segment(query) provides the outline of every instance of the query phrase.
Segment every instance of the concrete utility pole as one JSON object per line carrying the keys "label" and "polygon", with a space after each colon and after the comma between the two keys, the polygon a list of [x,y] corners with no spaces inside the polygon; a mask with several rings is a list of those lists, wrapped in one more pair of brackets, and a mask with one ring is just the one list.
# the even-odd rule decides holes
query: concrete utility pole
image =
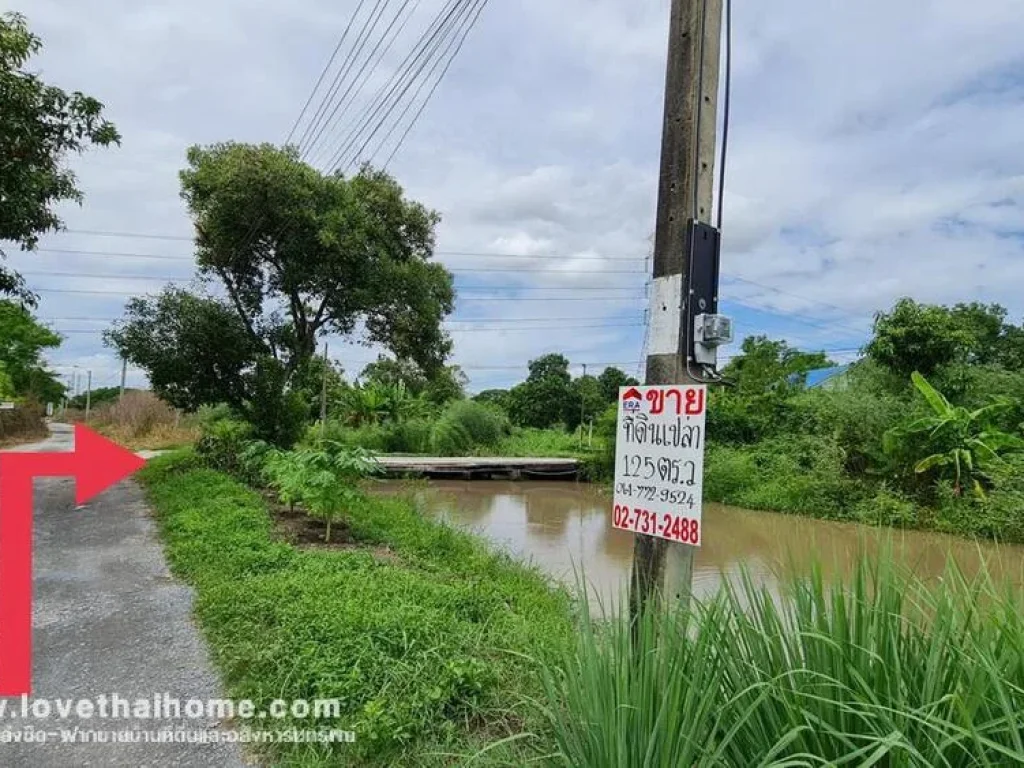
{"label": "concrete utility pole", "polygon": [[87,371],[86,405],[85,410],[85,421],[88,422],[90,414],[91,404],[91,387],[92,373],[91,369]]}
{"label": "concrete utility pole", "polygon": [[[688,236],[688,220],[710,221],[713,197],[719,60],[723,0],[672,0],[670,23],[663,132],[649,321],[649,342],[645,384],[693,384],[686,360],[692,353],[685,341],[693,336],[693,329],[684,328],[684,302],[690,293],[689,276],[691,245]],[[631,610],[635,617],[652,598],[656,600],[665,587],[666,571],[670,574],[667,590],[680,601],[689,601],[692,582],[694,547],[646,535],[635,535],[630,594]]]}
{"label": "concrete utility pole", "polygon": [[[579,440],[579,446],[582,450],[583,444],[583,435],[585,415],[585,406],[582,387],[580,391],[581,396],[580,411],[580,422],[579,429],[580,433]],[[583,371],[582,376],[584,379],[587,375],[587,364],[583,363],[582,366]]]}
{"label": "concrete utility pole", "polygon": [[126,387],[127,365],[127,359],[123,358],[122,362],[122,366],[120,382],[120,397],[123,398],[125,391]]}

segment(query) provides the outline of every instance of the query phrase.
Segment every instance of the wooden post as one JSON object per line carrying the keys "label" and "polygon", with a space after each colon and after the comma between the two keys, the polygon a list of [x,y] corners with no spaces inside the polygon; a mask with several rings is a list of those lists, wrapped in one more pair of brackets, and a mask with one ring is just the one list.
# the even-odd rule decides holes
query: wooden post
{"label": "wooden post", "polygon": [[[693,384],[686,362],[693,349],[685,349],[684,339],[693,333],[683,328],[684,302],[689,293],[688,279],[690,250],[687,234],[689,220],[710,221],[713,195],[719,57],[723,0],[673,0],[671,8],[663,131],[648,333],[649,342],[645,384]],[[630,590],[631,613],[634,618],[665,589],[666,570],[671,574],[670,593],[680,601],[689,602],[692,580],[694,547],[638,533],[635,538]]]}

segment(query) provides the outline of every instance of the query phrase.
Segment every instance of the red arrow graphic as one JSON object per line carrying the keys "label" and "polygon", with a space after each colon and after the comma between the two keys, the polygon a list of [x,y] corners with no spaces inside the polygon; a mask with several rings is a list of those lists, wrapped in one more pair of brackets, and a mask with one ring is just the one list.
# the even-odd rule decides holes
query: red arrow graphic
{"label": "red arrow graphic", "polygon": [[76,503],[82,504],[142,467],[146,461],[84,426],[75,425],[75,449],[70,452],[32,453],[0,453],[0,697],[29,694],[31,686],[32,537],[32,502],[33,478],[47,476],[73,476],[76,482]]}

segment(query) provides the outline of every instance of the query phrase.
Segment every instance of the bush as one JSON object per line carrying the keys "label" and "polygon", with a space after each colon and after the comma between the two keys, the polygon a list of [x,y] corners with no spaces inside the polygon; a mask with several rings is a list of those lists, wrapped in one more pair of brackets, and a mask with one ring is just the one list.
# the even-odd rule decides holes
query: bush
{"label": "bush", "polygon": [[471,400],[464,400],[451,402],[431,429],[430,448],[440,456],[456,456],[465,455],[477,448],[494,446],[511,431],[507,417],[499,409]]}
{"label": "bush", "polygon": [[196,445],[196,452],[209,467],[238,476],[242,475],[245,470],[242,460],[243,453],[253,439],[254,433],[252,425],[239,419],[221,417],[203,424],[201,428],[201,435]]}
{"label": "bush", "polygon": [[852,507],[869,491],[868,487],[851,479],[843,470],[845,454],[834,438],[805,435],[793,435],[762,441],[750,447],[710,446],[705,457],[705,474],[704,489],[706,498],[756,509],[796,512],[824,518],[846,518],[852,514]]}
{"label": "bush", "polygon": [[19,406],[12,410],[0,410],[0,443],[10,440],[14,441],[37,437],[46,437],[47,431],[43,418],[44,410],[40,407],[33,404]]}

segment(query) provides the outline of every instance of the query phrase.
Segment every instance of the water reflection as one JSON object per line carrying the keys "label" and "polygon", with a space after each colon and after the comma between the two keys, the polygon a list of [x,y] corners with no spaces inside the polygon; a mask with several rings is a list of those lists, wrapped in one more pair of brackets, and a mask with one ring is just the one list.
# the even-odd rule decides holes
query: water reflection
{"label": "water reflection", "polygon": [[[780,569],[806,571],[814,561],[820,564],[826,578],[849,570],[861,550],[875,557],[887,550],[924,578],[940,578],[950,555],[968,577],[976,574],[984,560],[997,579],[1024,585],[1024,547],[979,543],[935,533],[893,531],[772,513],[756,512],[715,504],[704,505],[704,546],[698,550],[694,570],[694,591],[700,598],[718,590],[723,574],[734,579],[743,565],[755,578],[771,583]],[[439,481],[413,486],[429,514],[475,531],[520,558],[532,562],[554,577],[573,583],[575,569],[582,568],[593,589],[604,597],[616,595],[628,582],[634,534],[610,527],[610,497],[597,486],[560,482]],[[408,489],[400,483],[381,483],[382,492],[391,493]]]}

